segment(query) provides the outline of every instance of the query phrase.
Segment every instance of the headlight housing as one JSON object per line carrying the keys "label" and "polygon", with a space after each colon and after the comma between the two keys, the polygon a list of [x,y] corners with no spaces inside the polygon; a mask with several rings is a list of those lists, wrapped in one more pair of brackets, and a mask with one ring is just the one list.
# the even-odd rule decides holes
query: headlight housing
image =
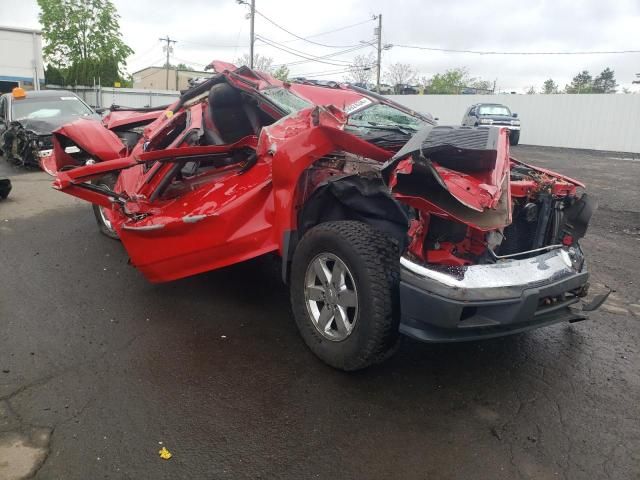
{"label": "headlight housing", "polygon": [[488,119],[485,118],[481,119],[479,121],[480,124],[493,124],[493,120],[492,119]]}
{"label": "headlight housing", "polygon": [[511,120],[511,125],[520,125],[520,120]]}

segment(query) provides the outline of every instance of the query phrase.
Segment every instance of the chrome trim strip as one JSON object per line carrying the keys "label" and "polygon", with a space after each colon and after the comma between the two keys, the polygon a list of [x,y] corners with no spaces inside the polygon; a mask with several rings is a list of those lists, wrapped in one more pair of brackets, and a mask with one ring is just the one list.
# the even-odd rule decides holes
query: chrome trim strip
{"label": "chrome trim strip", "polygon": [[495,259],[505,259],[518,257],[523,255],[527,255],[533,253],[561,248],[564,246],[561,244],[557,244],[555,245],[551,245],[517,253],[506,255],[496,255],[492,248],[488,248],[488,250]]}
{"label": "chrome trim strip", "polygon": [[123,224],[122,228],[126,230],[133,231],[152,231],[161,229],[165,227],[165,225],[163,224],[157,224],[141,226],[132,226],[125,224]]}
{"label": "chrome trim strip", "polygon": [[491,264],[462,267],[436,268],[420,265],[404,257],[400,259],[401,266],[410,272],[425,280],[436,282],[434,286],[471,291],[487,291],[515,287],[519,289],[533,288],[552,281],[560,280],[569,276],[579,273],[574,267],[569,253],[564,249],[558,249],[530,258],[518,260],[506,260]]}
{"label": "chrome trim strip", "polygon": [[200,221],[205,219],[208,215],[200,214],[202,215],[183,216],[181,220],[185,223],[196,223]]}

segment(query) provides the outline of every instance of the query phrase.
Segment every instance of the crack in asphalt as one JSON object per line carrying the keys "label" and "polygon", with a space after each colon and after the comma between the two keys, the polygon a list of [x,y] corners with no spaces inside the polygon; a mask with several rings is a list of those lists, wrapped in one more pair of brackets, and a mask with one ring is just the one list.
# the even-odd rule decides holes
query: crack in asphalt
{"label": "crack in asphalt", "polygon": [[35,479],[40,471],[44,466],[52,450],[51,443],[52,445],[53,437],[56,427],[54,426],[49,429],[49,441],[47,442],[47,446],[44,453],[44,457],[36,467],[31,475],[27,476],[24,480]]}
{"label": "crack in asphalt", "polygon": [[101,360],[109,354],[118,353],[125,351],[138,339],[148,333],[148,330],[137,334],[128,340],[122,345],[114,349],[107,350],[89,359],[73,363],[64,368],[46,375],[27,384],[21,386],[14,391],[6,395],[0,396],[0,401],[7,401],[20,394],[33,388],[45,385],[52,380],[83,367],[92,365],[97,361]]}
{"label": "crack in asphalt", "polygon": [[[25,480],[36,478],[38,474],[45,465],[53,448],[54,434],[57,428],[68,423],[84,414],[91,404],[95,402],[95,396],[90,397],[79,410],[78,409],[69,417],[49,425],[39,425],[32,423],[24,418],[24,417],[13,404],[13,399],[17,396],[33,388],[45,385],[52,380],[84,367],[93,365],[101,360],[108,354],[120,353],[127,350],[135,341],[148,333],[146,330],[133,336],[117,348],[108,350],[92,358],[87,361],[77,362],[68,366],[68,367],[55,372],[20,387],[13,392],[0,398],[0,401],[4,402],[7,407],[8,414],[16,418],[20,426],[20,432],[25,432],[25,427],[33,429],[40,429],[49,431],[49,438],[44,456],[33,473],[25,478]],[[5,432],[10,432],[13,430],[8,430]]]}

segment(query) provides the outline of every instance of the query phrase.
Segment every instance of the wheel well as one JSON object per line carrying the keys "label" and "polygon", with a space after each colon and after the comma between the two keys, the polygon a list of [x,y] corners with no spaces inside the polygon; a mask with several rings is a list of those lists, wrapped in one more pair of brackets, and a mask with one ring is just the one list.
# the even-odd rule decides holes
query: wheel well
{"label": "wheel well", "polygon": [[289,276],[289,265],[298,242],[306,232],[319,224],[342,220],[360,221],[367,224],[389,236],[397,244],[400,251],[404,251],[409,243],[407,234],[409,222],[407,208],[392,197],[386,185],[381,178],[352,175],[330,180],[319,186],[303,205],[299,208],[297,218],[297,230],[284,232],[283,241],[282,276],[286,283]]}

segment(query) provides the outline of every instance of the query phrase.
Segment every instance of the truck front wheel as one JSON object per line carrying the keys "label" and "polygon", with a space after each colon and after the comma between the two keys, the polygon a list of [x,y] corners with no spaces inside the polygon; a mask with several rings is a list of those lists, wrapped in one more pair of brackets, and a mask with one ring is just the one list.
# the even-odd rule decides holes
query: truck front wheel
{"label": "truck front wheel", "polygon": [[398,342],[398,313],[399,253],[397,247],[390,238],[365,223],[353,221],[338,221],[320,224],[307,232],[298,244],[293,258],[291,276],[291,302],[297,326],[306,344],[322,360],[333,367],[348,371],[361,369],[384,360],[392,353]]}

